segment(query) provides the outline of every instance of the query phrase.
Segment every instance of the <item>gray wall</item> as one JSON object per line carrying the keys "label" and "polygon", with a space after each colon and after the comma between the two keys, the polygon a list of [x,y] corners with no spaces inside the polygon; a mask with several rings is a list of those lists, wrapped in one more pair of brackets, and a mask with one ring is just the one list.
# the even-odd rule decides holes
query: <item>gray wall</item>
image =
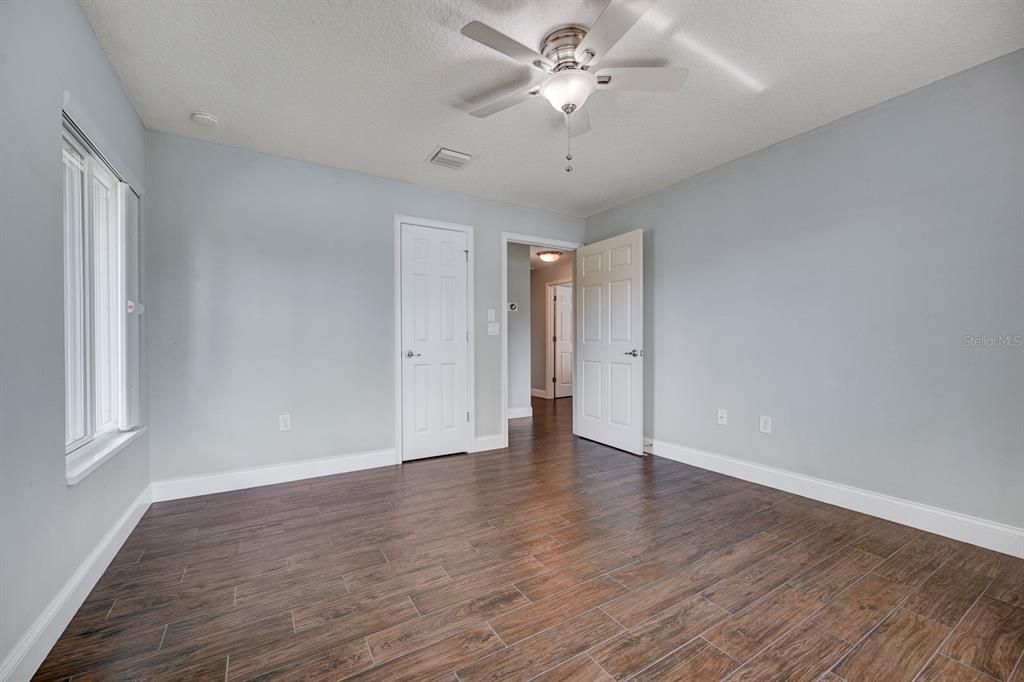
{"label": "gray wall", "polygon": [[[997,521],[1024,527],[1024,347],[966,348],[964,336],[1024,335],[1024,52],[1017,52],[741,159],[587,220],[588,242],[636,228],[645,228],[646,433],[654,438],[806,474]],[[773,416],[773,435],[759,435],[756,423],[760,414]],[[717,407],[729,409],[729,427],[716,426]]]}
{"label": "gray wall", "polygon": [[508,312],[508,407],[513,408],[527,408],[531,406],[531,355],[530,246],[521,244],[509,243],[507,257],[508,301],[518,303],[518,310]]}
{"label": "gray wall", "polygon": [[70,92],[102,134],[104,149],[140,176],[143,172],[144,130],[77,2],[0,2],[0,270],[0,594],[0,659],[4,658],[85,559],[149,483],[146,437],[136,441],[73,488],[65,483],[64,412],[61,114],[63,89]]}
{"label": "gray wall", "polygon": [[532,360],[531,377],[532,388],[547,390],[551,385],[551,377],[546,375],[546,356],[550,350],[546,340],[546,285],[550,283],[571,281],[573,277],[573,264],[575,252],[569,252],[553,265],[531,271],[531,316],[532,320],[531,331]]}
{"label": "gray wall", "polygon": [[[393,224],[395,213],[472,225],[475,229],[476,434],[482,436],[500,433],[501,345],[506,337],[486,335],[487,309],[501,310],[501,232],[506,231],[570,240],[582,238],[584,220],[159,133],[147,133],[147,181],[160,190],[146,203],[151,387],[151,452],[153,480],[158,480],[394,447],[394,279]],[[277,414],[291,413],[293,431],[278,432]]]}

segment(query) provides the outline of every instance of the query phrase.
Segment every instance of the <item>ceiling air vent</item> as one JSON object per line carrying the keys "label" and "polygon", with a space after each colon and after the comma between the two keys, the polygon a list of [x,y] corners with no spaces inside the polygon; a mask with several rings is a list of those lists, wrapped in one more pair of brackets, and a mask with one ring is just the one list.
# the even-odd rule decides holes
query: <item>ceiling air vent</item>
{"label": "ceiling air vent", "polygon": [[429,159],[432,164],[456,170],[462,169],[472,161],[472,155],[442,147],[439,147]]}

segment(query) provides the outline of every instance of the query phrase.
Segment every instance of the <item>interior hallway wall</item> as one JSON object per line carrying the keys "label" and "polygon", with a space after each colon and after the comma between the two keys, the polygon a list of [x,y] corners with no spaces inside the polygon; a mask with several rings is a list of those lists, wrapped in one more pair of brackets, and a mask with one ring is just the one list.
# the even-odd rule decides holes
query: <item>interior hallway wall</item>
{"label": "interior hallway wall", "polygon": [[508,407],[512,410],[525,410],[531,407],[531,306],[530,293],[531,283],[530,260],[530,246],[522,244],[509,243],[507,259],[507,290],[509,303],[517,302],[518,310],[508,312]]}
{"label": "interior hallway wall", "polygon": [[546,357],[550,350],[546,340],[547,330],[546,314],[547,309],[546,294],[546,284],[572,281],[575,252],[569,252],[553,265],[531,271],[530,297],[531,303],[531,384],[533,389],[544,391],[551,387],[551,377],[546,375]]}

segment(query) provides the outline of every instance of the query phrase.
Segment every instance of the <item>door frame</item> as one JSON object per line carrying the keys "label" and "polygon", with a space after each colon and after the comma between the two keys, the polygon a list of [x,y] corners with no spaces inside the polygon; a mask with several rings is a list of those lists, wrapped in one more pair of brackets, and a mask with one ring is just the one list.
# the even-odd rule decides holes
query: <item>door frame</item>
{"label": "door frame", "polygon": [[394,365],[395,451],[395,464],[403,464],[402,336],[402,289],[402,252],[401,225],[407,224],[462,232],[466,234],[468,252],[466,285],[467,289],[467,329],[468,333],[467,352],[467,407],[469,414],[467,433],[466,452],[471,452],[474,443],[476,410],[475,399],[475,371],[476,339],[474,319],[475,260],[473,226],[395,214],[394,221]]}
{"label": "door frame", "polygon": [[[508,398],[508,289],[508,244],[514,243],[532,246],[547,247],[567,251],[574,251],[584,245],[582,242],[574,242],[516,233],[502,232],[500,245],[501,251],[501,326],[501,429],[502,447],[508,448],[508,421],[509,417]],[[574,355],[576,340],[574,335]]]}
{"label": "door frame", "polygon": [[[554,362],[555,348],[555,342],[551,339],[555,336],[554,323],[554,307],[552,298],[554,290],[558,287],[568,285],[573,286],[573,291],[575,296],[575,289],[573,280],[547,283],[545,291],[545,335],[545,365],[546,377],[554,377],[556,371]],[[546,382],[545,394],[548,399],[556,399],[554,384]],[[573,366],[573,373],[575,373],[575,313],[574,311],[573,324],[574,329],[573,340],[573,351],[574,355]],[[575,395],[575,380],[573,386],[573,395]]]}

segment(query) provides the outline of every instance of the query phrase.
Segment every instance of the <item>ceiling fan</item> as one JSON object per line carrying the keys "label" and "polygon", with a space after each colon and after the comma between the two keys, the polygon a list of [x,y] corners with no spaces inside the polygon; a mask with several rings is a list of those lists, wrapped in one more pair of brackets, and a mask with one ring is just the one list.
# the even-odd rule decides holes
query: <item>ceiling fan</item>
{"label": "ceiling fan", "polygon": [[[684,68],[656,67],[596,68],[607,53],[653,4],[656,0],[612,0],[589,30],[577,25],[562,26],[547,34],[541,42],[539,52],[478,21],[471,22],[461,29],[462,34],[488,47],[544,73],[544,81],[506,93],[488,104],[470,112],[475,117],[484,118],[540,95],[565,117],[569,137],[580,135],[590,130],[589,114],[581,108],[595,91],[609,89],[640,91],[674,91],[681,88],[689,72]],[[572,161],[571,150],[565,157]],[[566,171],[571,173],[572,167],[567,166]]]}

